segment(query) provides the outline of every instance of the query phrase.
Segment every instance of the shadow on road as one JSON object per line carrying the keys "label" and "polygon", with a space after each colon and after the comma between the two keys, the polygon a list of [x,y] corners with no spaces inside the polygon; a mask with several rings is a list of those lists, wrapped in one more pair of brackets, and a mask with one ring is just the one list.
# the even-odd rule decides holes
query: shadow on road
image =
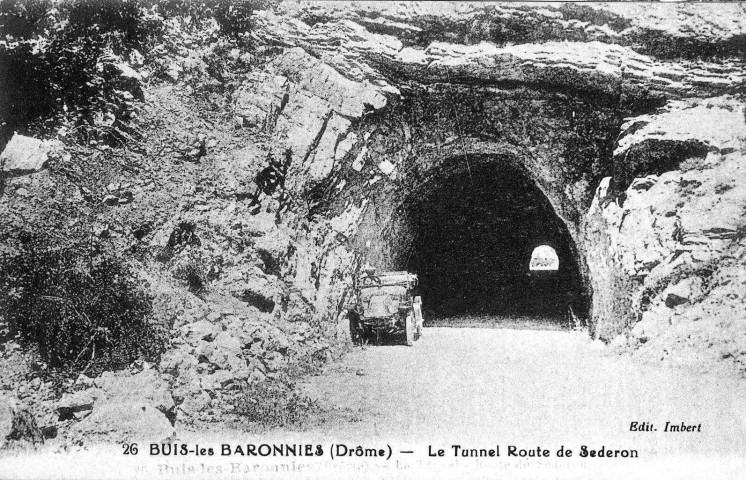
{"label": "shadow on road", "polygon": [[497,316],[491,315],[464,315],[455,317],[439,317],[425,318],[424,327],[478,328],[489,328],[506,329],[529,330],[546,330],[555,331],[570,330],[571,327],[566,319],[556,317],[544,316],[524,316],[518,315],[514,316],[506,315]]}

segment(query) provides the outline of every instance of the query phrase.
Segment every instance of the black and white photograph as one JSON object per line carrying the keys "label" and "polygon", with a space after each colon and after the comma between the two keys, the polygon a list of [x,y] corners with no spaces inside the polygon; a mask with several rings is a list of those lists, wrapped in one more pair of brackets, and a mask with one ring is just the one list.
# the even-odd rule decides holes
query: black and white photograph
{"label": "black and white photograph", "polygon": [[268,480],[283,479],[685,480],[746,478],[746,2],[501,2],[232,0],[0,0],[0,480],[161,479]]}

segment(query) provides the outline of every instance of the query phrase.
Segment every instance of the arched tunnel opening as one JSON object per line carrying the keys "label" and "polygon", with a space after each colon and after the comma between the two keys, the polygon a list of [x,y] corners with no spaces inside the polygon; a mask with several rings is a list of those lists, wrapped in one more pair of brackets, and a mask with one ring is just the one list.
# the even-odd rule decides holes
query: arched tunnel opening
{"label": "arched tunnel opening", "polygon": [[[546,196],[526,171],[508,160],[491,158],[474,161],[459,159],[457,167],[450,166],[447,173],[436,174],[413,190],[402,207],[411,232],[411,241],[405,258],[399,255],[398,267],[418,274],[426,317],[433,320],[471,316],[534,317],[565,325],[574,320],[587,318],[589,304],[578,262],[575,244],[565,224],[558,216]],[[556,252],[558,264],[556,269],[531,268],[532,254],[540,246]]]}

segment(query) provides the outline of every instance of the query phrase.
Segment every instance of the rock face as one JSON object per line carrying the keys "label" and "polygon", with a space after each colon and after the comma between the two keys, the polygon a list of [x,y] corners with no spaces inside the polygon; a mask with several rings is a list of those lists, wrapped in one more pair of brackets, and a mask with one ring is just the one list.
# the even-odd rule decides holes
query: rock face
{"label": "rock face", "polygon": [[[661,113],[629,121],[626,128],[634,130],[620,140],[614,157],[628,169],[650,169],[649,159],[639,160],[645,154],[659,161],[661,156],[676,153],[676,146],[689,142],[704,145],[703,149],[680,149],[678,157],[664,159],[671,169],[664,172],[637,171],[631,184],[621,196],[609,191],[610,177],[601,182],[587,216],[587,231],[592,249],[589,253],[591,274],[594,284],[594,311],[610,316],[599,323],[599,337],[609,339],[632,328],[628,342],[646,356],[682,364],[711,364],[720,359],[733,360],[741,369],[743,364],[744,335],[740,320],[744,298],[734,290],[742,289],[746,195],[746,186],[742,183],[746,127],[743,104],[730,97],[718,97],[696,102],[673,102]],[[654,147],[660,142],[668,146],[662,152]]]}
{"label": "rock face", "polygon": [[238,92],[235,107],[236,120],[243,126],[257,126],[264,130],[272,130],[277,120],[277,115],[284,107],[287,100],[287,81],[285,77],[262,73],[251,76],[245,87]]}
{"label": "rock face", "polygon": [[40,170],[46,166],[51,148],[49,143],[31,137],[15,134],[0,155],[0,164],[4,173],[14,176],[32,173]]}
{"label": "rock face", "polygon": [[[282,85],[288,99],[278,111],[275,138],[292,156],[285,186],[292,197],[314,199],[329,227],[347,239],[339,251],[385,268],[401,268],[419,234],[410,214],[414,198],[433,192],[484,164],[519,165],[543,192],[571,237],[583,291],[588,298],[591,334],[606,341],[631,335],[630,346],[653,352],[654,337],[666,334],[663,344],[691,344],[691,349],[704,348],[695,341],[679,341],[692,326],[678,328],[673,318],[687,317],[710,302],[728,304],[702,331],[719,331],[716,351],[732,332],[730,308],[741,308],[740,294],[719,292],[714,279],[736,275],[742,251],[744,212],[740,165],[744,150],[744,105],[738,93],[744,84],[742,46],[736,41],[746,28],[746,16],[740,7],[728,6],[728,14],[709,6],[658,7],[648,10],[622,6],[549,6],[399,4],[380,6],[338,2],[304,4],[284,3],[278,12],[257,14],[257,38],[286,48],[265,70],[274,85]],[[316,284],[317,310],[345,289]],[[342,255],[336,252],[319,265],[322,281]],[[737,358],[740,346],[731,346],[723,358]],[[296,277],[313,278],[299,262]],[[311,226],[321,231],[324,220]],[[321,251],[333,252],[326,243]]]}
{"label": "rock face", "polygon": [[[281,382],[318,359],[328,358],[334,344],[350,340],[345,308],[352,294],[353,279],[366,262],[383,269],[408,269],[424,243],[437,250],[444,240],[426,229],[428,220],[445,216],[467,232],[458,212],[484,211],[482,243],[498,243],[517,229],[525,234],[512,262],[528,264],[532,250],[550,236],[574,299],[568,303],[585,319],[593,336],[647,358],[706,367],[714,362],[745,371],[746,351],[743,316],[746,254],[746,128],[743,97],[746,13],[740,5],[674,5],[641,9],[635,5],[499,5],[476,3],[403,3],[283,2],[276,10],[256,12],[252,37],[262,57],[232,93],[228,124],[208,127],[224,133],[222,149],[195,131],[175,168],[141,165],[138,175],[154,177],[136,186],[103,179],[96,191],[72,185],[69,194],[102,210],[92,233],[134,253],[153,279],[154,319],[174,332],[170,347],[157,364],[77,382],[75,392],[60,399],[53,414],[79,439],[110,435],[161,440],[192,420],[215,422],[231,414],[234,400],[248,383]],[[50,154],[47,143],[16,134],[2,155],[4,173],[18,198],[30,198],[37,182]],[[209,76],[201,53],[189,50],[166,68],[179,89],[187,77]],[[0,432],[5,433],[12,414],[0,409]],[[145,214],[136,208],[149,197],[156,198]],[[181,111],[171,128],[194,112]],[[494,180],[479,187],[480,176]]]}

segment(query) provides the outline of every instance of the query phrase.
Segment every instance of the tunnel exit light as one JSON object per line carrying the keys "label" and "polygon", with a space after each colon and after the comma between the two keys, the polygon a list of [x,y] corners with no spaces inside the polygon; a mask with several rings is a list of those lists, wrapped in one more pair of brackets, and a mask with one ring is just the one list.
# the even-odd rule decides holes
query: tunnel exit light
{"label": "tunnel exit light", "polygon": [[551,247],[547,245],[542,245],[535,248],[532,253],[529,268],[530,271],[539,270],[558,270],[559,266],[559,260],[555,250]]}

